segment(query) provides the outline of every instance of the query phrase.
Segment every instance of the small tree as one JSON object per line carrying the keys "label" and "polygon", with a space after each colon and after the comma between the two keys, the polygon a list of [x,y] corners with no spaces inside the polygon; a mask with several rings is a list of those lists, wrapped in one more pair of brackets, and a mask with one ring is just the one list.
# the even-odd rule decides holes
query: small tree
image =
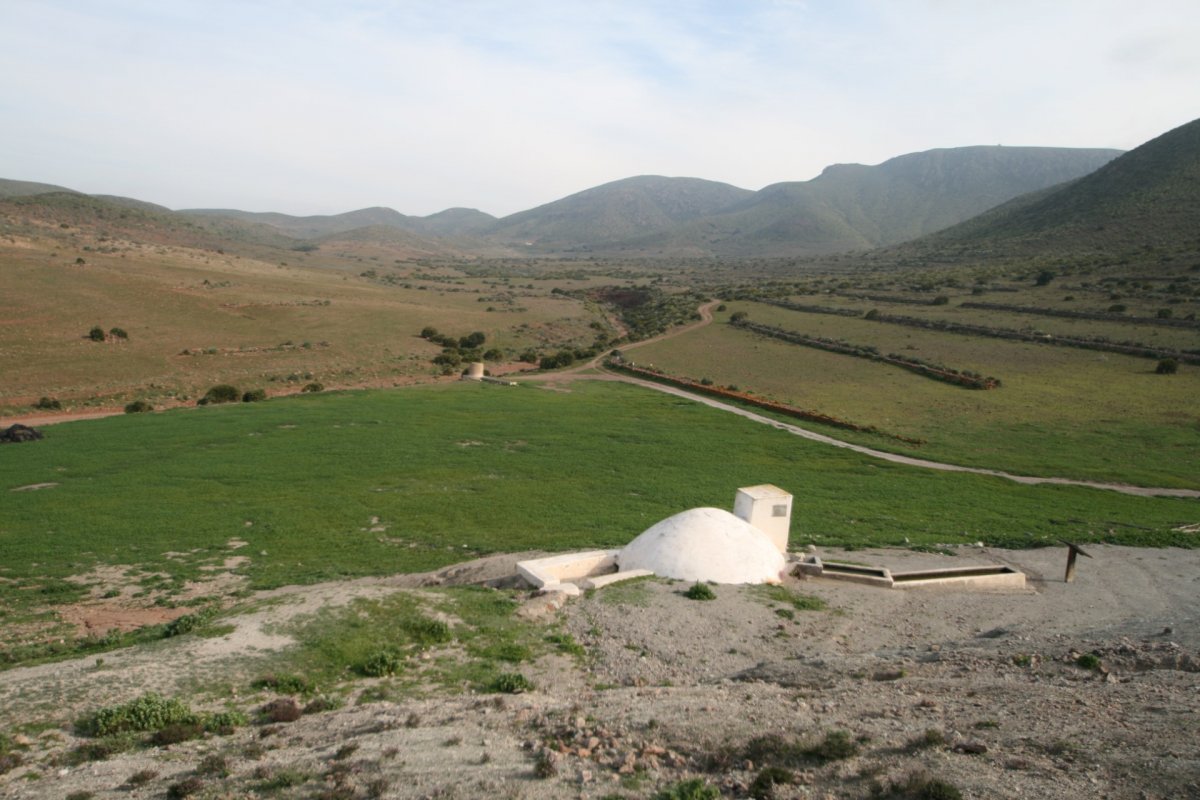
{"label": "small tree", "polygon": [[1050,270],[1041,270],[1038,274],[1035,281],[1035,286],[1046,286],[1056,277],[1056,273]]}
{"label": "small tree", "polygon": [[99,326],[95,326],[88,332],[88,338],[93,341],[100,342],[105,341],[106,337],[104,330]]}
{"label": "small tree", "polygon": [[149,412],[153,410],[153,407],[148,401],[138,399],[128,404],[124,408],[124,413],[128,414]]}
{"label": "small tree", "polygon": [[1176,374],[1178,370],[1178,361],[1173,358],[1165,358],[1158,361],[1155,372],[1164,375]]}
{"label": "small tree", "polygon": [[34,405],[33,407],[44,410],[60,410],[62,407],[60,401],[54,398],[43,396]]}
{"label": "small tree", "polygon": [[222,384],[211,387],[204,396],[197,401],[197,405],[204,405],[237,402],[241,399],[242,395],[236,387],[226,384]]}
{"label": "small tree", "polygon": [[439,334],[436,328],[432,326],[425,326],[420,333],[420,337],[426,339],[430,339]]}
{"label": "small tree", "polygon": [[126,331],[119,327],[114,327],[110,329],[109,334],[116,338],[124,340],[128,340],[128,335]]}
{"label": "small tree", "polygon": [[268,398],[264,389],[259,388],[246,391],[242,396],[242,402],[248,403],[265,401]]}
{"label": "small tree", "polygon": [[738,311],[731,314],[730,318],[730,322],[735,324],[744,321],[749,318],[748,312],[744,311]]}

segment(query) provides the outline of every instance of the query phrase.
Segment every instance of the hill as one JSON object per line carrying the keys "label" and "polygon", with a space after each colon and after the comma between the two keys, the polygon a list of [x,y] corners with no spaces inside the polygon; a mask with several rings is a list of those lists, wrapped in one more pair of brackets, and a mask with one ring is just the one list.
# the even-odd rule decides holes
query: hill
{"label": "hill", "polygon": [[1121,154],[1118,150],[987,146],[932,150],[900,156],[877,166],[846,164],[830,166],[813,181],[780,183],[766,187],[732,208],[679,227],[626,243],[631,248],[657,248],[667,251],[690,244],[700,246],[712,254],[728,256],[810,255],[868,249],[905,241],[951,226],[1012,198],[1088,174]]}
{"label": "hill", "polygon": [[1158,259],[1200,252],[1200,231],[1196,224],[1200,216],[1200,120],[1195,120],[1168,132],[1119,157],[1090,175],[1046,191],[1023,196],[973,219],[900,249],[898,252],[936,258],[988,259],[1032,256],[1085,258],[1094,256],[1123,259],[1153,257]]}
{"label": "hill", "polygon": [[538,251],[591,249],[653,233],[715,213],[753,195],[750,191],[727,184],[694,178],[677,178],[658,176],[637,176],[604,184],[538,207],[502,218],[488,234],[490,239],[511,244],[527,245]]}
{"label": "hill", "polygon": [[75,190],[51,184],[0,178],[0,198],[20,197],[57,192],[78,194]]}
{"label": "hill", "polygon": [[267,225],[286,235],[298,238],[315,238],[371,226],[385,226],[403,229],[413,229],[409,217],[389,208],[371,207],[334,215],[295,216],[272,212],[249,212],[230,209],[188,209],[177,212],[186,217],[216,217]]}

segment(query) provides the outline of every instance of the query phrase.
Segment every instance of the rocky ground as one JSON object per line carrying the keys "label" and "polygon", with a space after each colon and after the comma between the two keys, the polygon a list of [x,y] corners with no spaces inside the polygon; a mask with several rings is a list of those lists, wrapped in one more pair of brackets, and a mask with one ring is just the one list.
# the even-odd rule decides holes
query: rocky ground
{"label": "rocky ground", "polygon": [[[438,688],[370,702],[371,679],[356,681],[343,707],[272,724],[251,724],[230,733],[75,764],[64,755],[81,744],[69,721],[100,704],[126,701],[150,689],[177,695],[242,666],[246,660],[290,646],[278,625],[290,615],[433,583],[505,582],[517,557],[496,557],[431,574],[263,592],[257,610],[226,621],[237,627],[217,638],[183,637],[91,658],[0,672],[0,731],[10,742],[0,781],[0,798],[269,797],[358,798],[637,798],[675,787],[699,779],[726,797],[827,798],[1181,798],[1200,797],[1200,551],[1091,547],[1071,585],[1061,581],[1066,548],[1026,551],[962,548],[953,556],[894,551],[829,552],[821,555],[900,568],[1009,563],[1030,576],[1027,590],[1002,592],[887,590],[824,580],[791,579],[789,590],[825,601],[824,610],[803,610],[762,588],[719,586],[711,602],[687,599],[684,584],[654,579],[606,588],[554,608],[544,597],[524,601],[532,625],[556,623],[584,648],[582,657],[555,654],[520,667],[535,689],[519,694],[452,694]],[[248,709],[270,699],[246,696]]]}

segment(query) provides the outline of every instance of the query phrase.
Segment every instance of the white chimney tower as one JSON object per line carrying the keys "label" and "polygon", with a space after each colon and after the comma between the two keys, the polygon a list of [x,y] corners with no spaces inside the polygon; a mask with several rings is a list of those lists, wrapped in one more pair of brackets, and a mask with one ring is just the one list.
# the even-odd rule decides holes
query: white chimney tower
{"label": "white chimney tower", "polygon": [[739,488],[736,493],[733,514],[739,518],[765,533],[780,552],[786,555],[787,551],[793,498],[791,494],[773,485],[766,484],[750,487]]}

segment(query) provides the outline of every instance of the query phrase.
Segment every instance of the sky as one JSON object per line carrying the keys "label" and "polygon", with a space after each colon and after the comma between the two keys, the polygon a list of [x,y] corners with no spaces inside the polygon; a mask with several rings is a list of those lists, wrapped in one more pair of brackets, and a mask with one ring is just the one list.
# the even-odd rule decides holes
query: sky
{"label": "sky", "polygon": [[642,174],[699,177],[755,190],[779,181],[810,180],[833,163],[875,164],[909,152],[972,145],[1132,148],[1200,115],[1200,2],[1193,0],[694,0],[68,0],[0,0],[0,177],[58,184],[85,192],[123,195],[177,208],[226,208],[324,215],[377,205],[420,216],[463,205],[503,217],[609,181]]}

